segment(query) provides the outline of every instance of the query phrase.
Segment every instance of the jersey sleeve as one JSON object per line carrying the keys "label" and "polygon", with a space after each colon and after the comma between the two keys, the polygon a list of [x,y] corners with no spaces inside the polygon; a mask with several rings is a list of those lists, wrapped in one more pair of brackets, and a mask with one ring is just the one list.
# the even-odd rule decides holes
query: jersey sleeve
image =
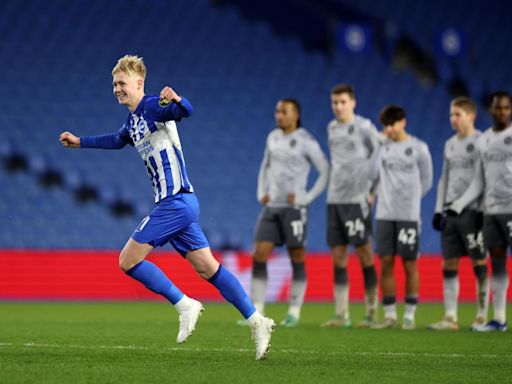
{"label": "jersey sleeve", "polygon": [[85,136],[80,137],[80,148],[89,148],[112,149],[118,149],[123,148],[127,143],[133,146],[133,142],[130,137],[127,129],[125,125],[117,132],[103,135]]}
{"label": "jersey sleeve", "polygon": [[446,157],[446,143],[445,148],[443,154],[443,159],[442,170],[440,178],[437,185],[436,201],[435,208],[435,213],[441,213],[446,202],[446,195],[448,179],[447,180],[449,166],[448,161]]}
{"label": "jersey sleeve", "polygon": [[318,177],[312,188],[306,193],[306,198],[305,204],[308,205],[320,195],[327,185],[329,174],[329,165],[328,161],[319,144],[312,136],[307,141],[305,147],[307,157],[319,173]]}
{"label": "jersey sleeve", "polygon": [[420,175],[422,197],[426,195],[432,186],[433,178],[433,168],[431,155],[427,145],[425,143],[421,143],[418,160],[418,163]]}
{"label": "jersey sleeve", "polygon": [[163,122],[174,120],[175,121],[179,121],[183,118],[191,116],[193,112],[193,108],[189,101],[184,97],[182,96],[180,102],[171,102],[167,104],[162,104],[157,96],[155,96],[148,99],[146,107],[151,113],[154,117],[154,121]]}
{"label": "jersey sleeve", "polygon": [[257,200],[259,201],[267,194],[268,186],[268,168],[270,164],[270,159],[268,149],[268,143],[266,145],[262,161],[260,167],[258,175],[257,192]]}
{"label": "jersey sleeve", "polygon": [[480,156],[477,158],[475,166],[475,175],[472,182],[464,194],[457,199],[450,205],[450,209],[460,214],[464,209],[466,207],[478,198],[480,197],[484,190],[485,184],[483,165],[480,152]]}

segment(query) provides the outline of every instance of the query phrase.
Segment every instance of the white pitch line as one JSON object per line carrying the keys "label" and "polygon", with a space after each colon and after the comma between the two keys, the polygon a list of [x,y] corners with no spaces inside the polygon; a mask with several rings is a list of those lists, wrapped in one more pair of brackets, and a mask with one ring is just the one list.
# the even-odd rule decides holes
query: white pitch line
{"label": "white pitch line", "polygon": [[[201,352],[254,353],[254,350],[243,348],[214,348],[192,347],[165,347],[161,348],[132,345],[89,345],[37,343],[32,342],[18,343],[0,342],[0,348],[13,347],[42,348],[55,348],[64,349],[68,348],[75,349],[95,349],[128,350],[140,350],[149,351],[154,350],[176,352]],[[448,353],[427,353],[405,352],[367,351],[329,351],[331,352],[322,351],[291,349],[270,349],[274,353],[312,355],[331,356],[354,355],[358,356],[403,357],[423,357],[446,358],[456,359],[469,358],[478,358],[491,359],[502,358],[512,359],[512,355],[486,354],[474,354]]]}

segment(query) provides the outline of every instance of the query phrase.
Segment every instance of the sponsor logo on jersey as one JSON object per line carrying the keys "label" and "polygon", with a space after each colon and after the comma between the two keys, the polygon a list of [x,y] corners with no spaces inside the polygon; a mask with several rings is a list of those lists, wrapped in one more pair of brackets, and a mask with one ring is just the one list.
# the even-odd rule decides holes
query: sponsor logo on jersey
{"label": "sponsor logo on jersey", "polygon": [[391,158],[389,159],[383,159],[382,162],[383,167],[391,171],[394,171],[405,172],[409,173],[414,171],[414,164],[409,162],[406,162],[399,158]]}
{"label": "sponsor logo on jersey", "polygon": [[170,101],[166,99],[162,98],[159,101],[159,105],[162,107],[164,107],[168,105],[169,103],[170,105]]}

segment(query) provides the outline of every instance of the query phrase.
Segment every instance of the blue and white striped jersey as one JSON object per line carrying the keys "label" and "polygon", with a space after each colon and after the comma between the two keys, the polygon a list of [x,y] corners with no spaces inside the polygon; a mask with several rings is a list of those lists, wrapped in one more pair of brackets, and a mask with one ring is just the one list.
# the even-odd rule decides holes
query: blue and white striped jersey
{"label": "blue and white striped jersey", "polygon": [[[193,193],[193,188],[187,176],[183,152],[175,120],[180,120],[184,111],[173,112],[173,103],[166,106],[159,105],[159,96],[145,96],[135,111],[129,115],[122,129],[127,130],[128,134],[143,160],[152,183],[156,203],[168,196],[173,196],[181,190]],[[192,108],[187,108],[190,104],[184,103],[182,98],[181,106],[190,114]],[[175,109],[181,107],[174,104]]]}
{"label": "blue and white striped jersey", "polygon": [[156,203],[165,198],[174,195],[180,191],[193,192],[193,188],[187,176],[183,152],[175,121],[179,121],[183,117],[188,117],[193,111],[191,104],[184,98],[178,103],[172,103],[165,105],[160,104],[158,95],[145,95],[134,112],[129,114],[126,121],[120,130],[115,134],[99,136],[89,136],[81,137],[81,147],[88,148],[121,148],[128,144],[134,145],[143,160],[152,183]]}

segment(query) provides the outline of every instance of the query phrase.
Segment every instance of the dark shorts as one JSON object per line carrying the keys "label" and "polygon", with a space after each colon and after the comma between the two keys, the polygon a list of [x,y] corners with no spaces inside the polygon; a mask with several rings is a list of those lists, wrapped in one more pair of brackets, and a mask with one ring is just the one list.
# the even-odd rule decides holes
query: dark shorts
{"label": "dark shorts", "polygon": [[184,258],[189,251],[205,248],[209,246],[208,242],[199,224],[199,205],[196,196],[192,193],[179,193],[174,196],[166,198],[158,203],[149,216],[144,218],[131,236],[134,240],[140,243],[147,243],[155,247],[159,247],[169,242]]}
{"label": "dark shorts", "polygon": [[501,214],[499,215],[485,215],[484,220],[483,235],[486,248],[507,248],[508,246],[512,246],[512,214]]}
{"label": "dark shorts", "polygon": [[394,256],[397,255],[401,256],[403,260],[415,260],[418,258],[419,244],[419,233],[418,222],[414,221],[399,221],[377,220],[376,237],[377,247],[377,251],[381,257],[390,255]]}
{"label": "dark shorts", "polygon": [[330,247],[341,245],[346,245],[350,244],[356,247],[361,246],[367,243],[371,235],[372,230],[371,226],[370,207],[357,204],[327,204],[327,228],[327,242]]}
{"label": "dark shorts", "polygon": [[478,215],[481,215],[476,210],[466,209],[458,216],[447,216],[444,230],[442,231],[441,240],[443,259],[450,259],[459,258],[464,256],[468,256],[472,259],[479,260],[484,259],[486,255],[484,248],[482,230],[478,226]]}
{"label": "dark shorts", "polygon": [[306,243],[307,208],[298,209],[290,207],[279,208],[269,207],[264,207],[261,212],[256,226],[255,235],[255,241],[259,242],[263,241],[267,242],[271,242],[278,246],[286,244],[288,248],[293,248],[304,247]]}

